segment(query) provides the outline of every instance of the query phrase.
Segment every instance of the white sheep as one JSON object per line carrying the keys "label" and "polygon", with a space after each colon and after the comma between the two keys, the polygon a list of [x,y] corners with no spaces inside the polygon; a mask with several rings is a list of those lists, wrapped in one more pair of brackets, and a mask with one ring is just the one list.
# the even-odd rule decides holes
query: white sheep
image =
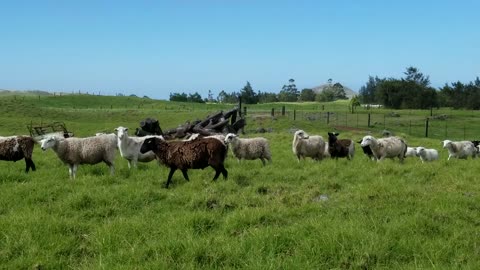
{"label": "white sheep", "polygon": [[368,135],[362,139],[361,145],[362,147],[369,146],[371,148],[373,155],[378,162],[386,158],[393,158],[398,157],[402,163],[405,156],[407,146],[403,139],[396,137],[392,137],[377,139],[372,136]]}
{"label": "white sheep", "polygon": [[297,130],[294,135],[292,145],[292,149],[293,153],[297,156],[299,162],[301,158],[305,159],[307,156],[315,160],[321,160],[327,156],[331,156],[328,153],[328,148],[322,136],[318,135],[310,136],[305,131],[301,130]]}
{"label": "white sheep", "polygon": [[438,160],[439,156],[438,151],[435,149],[427,149],[423,147],[416,147],[416,152],[418,157],[419,156],[422,163],[426,161],[431,161]]}
{"label": "white sheep", "polygon": [[114,162],[117,145],[117,138],[115,134],[108,134],[91,137],[81,138],[70,137],[72,138],[59,138],[55,136],[48,137],[40,141],[42,151],[52,148],[60,159],[69,166],[69,177],[75,179],[77,169],[79,164],[96,164],[103,161],[109,166],[111,175],[114,175]]}
{"label": "white sheep", "polygon": [[244,159],[249,160],[260,159],[264,165],[266,164],[265,159],[271,162],[271,156],[269,144],[267,139],[262,137],[250,138],[239,138],[236,134],[230,133],[225,136],[225,143],[231,145],[231,149],[233,154],[238,160]]}
{"label": "white sheep", "polygon": [[449,153],[448,160],[452,157],[460,159],[467,159],[469,155],[473,157],[471,158],[476,158],[477,154],[477,150],[474,145],[471,141],[458,141],[444,140],[443,143],[443,148],[447,149]]}
{"label": "white sheep", "polygon": [[155,153],[152,151],[147,152],[143,154],[139,151],[145,139],[153,136],[137,137],[130,137],[128,134],[128,128],[120,126],[114,129],[117,133],[117,143],[121,156],[128,161],[128,166],[129,170],[132,166],[135,168],[137,167],[137,162],[149,162],[155,159],[156,157]]}

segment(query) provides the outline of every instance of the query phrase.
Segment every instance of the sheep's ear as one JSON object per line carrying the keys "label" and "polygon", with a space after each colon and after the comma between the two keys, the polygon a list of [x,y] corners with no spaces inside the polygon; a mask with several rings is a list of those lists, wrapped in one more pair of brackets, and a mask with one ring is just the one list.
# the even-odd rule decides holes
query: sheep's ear
{"label": "sheep's ear", "polygon": [[115,128],[114,131],[118,131],[118,128]]}
{"label": "sheep's ear", "polygon": [[124,128],[125,131],[128,131],[128,128]]}
{"label": "sheep's ear", "polygon": [[332,134],[336,135],[334,136],[339,136],[339,133],[336,132]]}

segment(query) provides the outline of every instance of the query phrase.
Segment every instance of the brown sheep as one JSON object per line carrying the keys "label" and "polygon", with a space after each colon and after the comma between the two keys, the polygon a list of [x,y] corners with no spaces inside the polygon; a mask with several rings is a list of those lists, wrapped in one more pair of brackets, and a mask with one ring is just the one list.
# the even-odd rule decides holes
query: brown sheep
{"label": "brown sheep", "polygon": [[348,160],[352,159],[354,155],[354,141],[349,139],[336,139],[339,134],[339,133],[328,132],[329,141],[328,142],[328,150],[332,158],[347,157]]}
{"label": "brown sheep", "polygon": [[32,155],[35,142],[32,137],[24,136],[13,136],[11,137],[0,137],[0,160],[11,161],[15,162],[24,158],[26,166],[25,172],[29,173],[30,167],[34,172],[36,169],[35,165],[32,159]]}
{"label": "brown sheep", "polygon": [[185,179],[189,182],[189,178],[187,173],[188,169],[203,169],[209,166],[215,169],[216,173],[213,180],[217,179],[222,172],[224,179],[229,175],[224,166],[224,161],[227,155],[227,146],[219,140],[214,138],[199,138],[189,141],[176,141],[168,142],[161,138],[153,137],[145,140],[140,150],[141,153],[145,153],[152,150],[156,155],[159,162],[170,168],[170,170],[165,187],[168,188],[174,173],[177,169],[181,170]]}

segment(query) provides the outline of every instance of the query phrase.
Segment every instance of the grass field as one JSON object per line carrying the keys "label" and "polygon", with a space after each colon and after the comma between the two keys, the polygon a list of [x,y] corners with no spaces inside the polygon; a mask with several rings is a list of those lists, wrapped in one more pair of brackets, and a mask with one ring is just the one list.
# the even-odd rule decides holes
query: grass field
{"label": "grass field", "polygon": [[[115,176],[110,176],[106,165],[80,165],[75,182],[68,179],[68,170],[51,150],[43,152],[36,146],[33,157],[37,171],[24,174],[24,162],[0,162],[0,268],[5,269],[219,269],[245,268],[255,269],[478,269],[480,265],[480,188],[478,184],[479,160],[446,160],[448,154],[441,147],[439,139],[412,135],[400,125],[393,129],[413,146],[421,145],[439,149],[440,161],[423,165],[418,159],[407,159],[404,164],[390,160],[377,164],[366,159],[359,146],[354,160],[297,161],[291,150],[292,130],[298,128],[326,137],[326,133],[337,126],[335,122],[309,120],[300,113],[317,113],[325,106],[325,110],[346,114],[346,103],[312,104],[267,104],[248,107],[246,137],[260,136],[252,132],[258,127],[271,128],[272,132],[260,135],[270,140],[273,162],[264,167],[259,160],[237,162],[230,153],[226,163],[229,179],[212,182],[214,171],[210,168],[189,171],[191,182],[186,182],[178,171],[169,190],[161,187],[169,170],[154,163],[140,164],[137,170],[128,171],[127,162],[117,155]],[[121,125],[134,129],[144,117],[156,117],[164,129],[172,128],[186,121],[204,117],[217,111],[231,109],[233,105],[173,103],[132,97],[109,97],[82,95],[60,96],[0,96],[0,135],[27,134],[27,123],[62,121],[79,137],[88,136],[100,131],[110,131]],[[437,112],[458,120],[449,124],[452,131],[464,127],[459,118],[472,123],[479,112],[446,110]],[[377,137],[383,128],[362,127],[339,130],[341,138],[359,139],[370,131]],[[271,107],[280,112],[282,105],[291,113],[284,116],[269,117]],[[403,116],[422,117],[430,111],[398,111]],[[294,121],[291,111],[295,109],[300,114]],[[478,134],[478,129],[472,124],[471,135]]]}

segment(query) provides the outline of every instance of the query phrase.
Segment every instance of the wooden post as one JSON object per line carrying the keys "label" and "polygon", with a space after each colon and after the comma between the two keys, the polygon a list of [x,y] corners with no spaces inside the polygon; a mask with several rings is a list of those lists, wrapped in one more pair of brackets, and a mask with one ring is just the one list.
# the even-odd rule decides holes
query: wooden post
{"label": "wooden post", "polygon": [[244,116],[248,115],[247,114],[247,107],[244,107]]}
{"label": "wooden post", "polygon": [[429,118],[426,118],[425,127],[425,137],[429,138],[428,137],[428,133],[429,125]]}
{"label": "wooden post", "polygon": [[293,115],[293,119],[295,122],[296,118],[296,111],[294,108]]}
{"label": "wooden post", "polygon": [[285,106],[282,106],[282,116],[285,116]]}
{"label": "wooden post", "polygon": [[272,108],[271,111],[271,116],[274,117],[275,115],[274,108]]}
{"label": "wooden post", "polygon": [[327,112],[327,126],[329,124],[330,112]]}
{"label": "wooden post", "polygon": [[372,114],[368,113],[368,118],[367,127],[370,128],[371,119],[371,115]]}
{"label": "wooden post", "polygon": [[239,112],[238,110],[240,118],[242,118],[242,101],[241,96],[238,97],[239,103]]}

